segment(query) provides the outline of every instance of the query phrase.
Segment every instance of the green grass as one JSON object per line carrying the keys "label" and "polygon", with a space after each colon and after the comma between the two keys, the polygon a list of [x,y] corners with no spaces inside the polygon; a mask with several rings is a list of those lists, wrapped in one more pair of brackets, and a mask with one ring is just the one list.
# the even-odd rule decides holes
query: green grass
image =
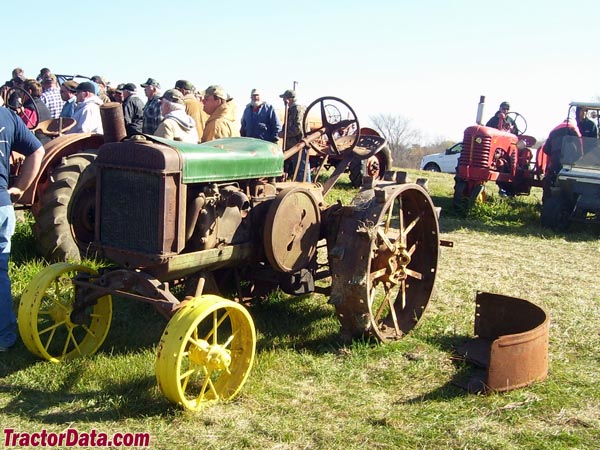
{"label": "green grass", "polygon": [[[291,297],[278,293],[249,309],[258,330],[257,361],[239,397],[230,403],[214,405],[197,414],[185,412],[162,397],[154,378],[155,348],[167,322],[148,305],[119,299],[114,302],[114,319],[107,339],[98,354],[57,365],[33,357],[20,342],[10,353],[0,354],[0,423],[20,431],[61,431],[68,427],[106,432],[149,432],[153,449],[532,449],[595,449],[600,441],[600,296],[597,285],[600,250],[599,230],[586,227],[562,235],[539,227],[539,192],[513,199],[498,198],[491,185],[491,201],[466,213],[452,210],[452,175],[426,173],[433,202],[442,208],[440,224],[443,239],[453,241],[455,247],[442,249],[434,295],[419,325],[402,341],[385,345],[360,340],[344,346],[338,339],[339,327],[332,307],[322,295]],[[474,302],[477,290],[524,298],[545,308],[551,316],[549,359],[550,375],[544,382],[503,394],[471,395],[452,384],[468,367],[452,358],[453,348],[473,336]],[[27,223],[15,235],[10,269],[15,301],[44,263],[35,258],[34,243]],[[329,203],[340,197],[347,203],[356,191],[343,181],[328,196]],[[426,174],[411,170],[412,179]]]}

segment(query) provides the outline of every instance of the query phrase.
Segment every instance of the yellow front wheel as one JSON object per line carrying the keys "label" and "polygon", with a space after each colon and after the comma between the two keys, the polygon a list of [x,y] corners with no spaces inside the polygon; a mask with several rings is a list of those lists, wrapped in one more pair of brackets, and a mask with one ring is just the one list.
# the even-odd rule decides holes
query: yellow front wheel
{"label": "yellow front wheel", "polygon": [[195,411],[210,403],[229,400],[236,396],[248,376],[254,360],[256,343],[256,334],[254,324],[247,310],[239,304],[214,295],[204,295],[193,299],[177,312],[169,322],[163,334],[159,345],[156,366],[157,381],[162,392],[171,401],[179,404],[187,409]]}
{"label": "yellow front wheel", "polygon": [[71,279],[80,273],[98,275],[95,270],[85,266],[66,263],[57,263],[45,268],[33,278],[22,295],[18,311],[18,326],[21,337],[26,347],[33,353],[52,362],[57,362],[95,353],[107,336],[112,317],[112,301],[110,295],[103,296],[87,305],[75,305],[75,287]]}

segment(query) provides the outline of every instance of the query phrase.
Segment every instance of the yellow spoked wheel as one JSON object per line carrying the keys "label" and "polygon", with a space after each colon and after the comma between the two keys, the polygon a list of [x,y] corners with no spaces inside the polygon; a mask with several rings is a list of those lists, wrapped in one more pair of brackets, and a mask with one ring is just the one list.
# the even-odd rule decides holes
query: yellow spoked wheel
{"label": "yellow spoked wheel", "polygon": [[33,353],[52,362],[57,362],[95,353],[107,336],[112,317],[112,301],[109,294],[85,305],[75,306],[75,287],[71,279],[79,273],[97,275],[96,271],[88,267],[66,263],[57,263],[45,268],[32,279],[22,296],[18,311],[18,326],[21,337],[26,347]]}
{"label": "yellow spoked wheel", "polygon": [[157,381],[162,392],[171,401],[177,403],[190,410],[199,410],[206,405],[218,401],[226,401],[235,397],[248,377],[254,360],[256,343],[256,334],[254,324],[247,310],[239,304],[214,295],[204,295],[193,299],[173,316],[162,335],[158,351],[156,367]]}

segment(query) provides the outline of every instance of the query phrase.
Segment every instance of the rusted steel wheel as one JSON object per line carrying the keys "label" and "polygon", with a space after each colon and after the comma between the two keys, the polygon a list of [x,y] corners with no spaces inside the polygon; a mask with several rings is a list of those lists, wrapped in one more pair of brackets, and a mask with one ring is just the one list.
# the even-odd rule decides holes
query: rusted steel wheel
{"label": "rusted steel wheel", "polygon": [[359,193],[349,208],[342,215],[335,243],[330,250],[330,263],[333,277],[331,301],[335,306],[342,328],[342,337],[348,339],[369,335],[375,336],[383,342],[399,339],[414,328],[423,313],[432,293],[436,274],[439,250],[439,230],[436,211],[428,194],[421,186],[410,184],[388,186]]}

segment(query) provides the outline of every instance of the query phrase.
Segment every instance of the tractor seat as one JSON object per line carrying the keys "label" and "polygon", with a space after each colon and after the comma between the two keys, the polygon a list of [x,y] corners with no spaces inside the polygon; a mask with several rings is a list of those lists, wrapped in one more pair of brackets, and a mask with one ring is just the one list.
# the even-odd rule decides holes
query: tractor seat
{"label": "tractor seat", "polygon": [[59,136],[66,132],[75,126],[76,120],[72,118],[58,118],[54,119],[51,119],[40,122],[34,131],[41,131],[45,135],[52,137]]}

